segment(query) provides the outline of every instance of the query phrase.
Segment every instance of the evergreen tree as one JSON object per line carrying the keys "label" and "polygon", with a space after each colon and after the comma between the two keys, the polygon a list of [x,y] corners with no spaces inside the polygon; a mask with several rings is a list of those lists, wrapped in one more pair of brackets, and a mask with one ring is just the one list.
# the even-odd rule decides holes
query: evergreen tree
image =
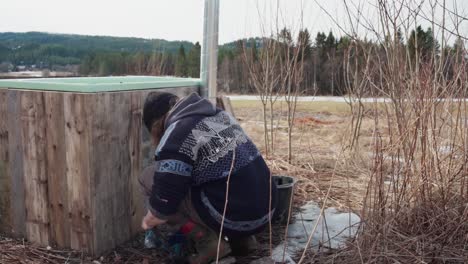
{"label": "evergreen tree", "polygon": [[312,51],[311,43],[310,38],[310,34],[306,28],[305,30],[301,30],[298,35],[298,45],[300,45],[304,50],[303,55],[304,53],[304,59],[306,59],[310,58]]}
{"label": "evergreen tree", "polygon": [[178,54],[176,59],[174,72],[175,76],[183,77],[187,76],[187,61],[184,46],[181,45],[179,49]]}
{"label": "evergreen tree", "polygon": [[429,60],[432,56],[432,52],[435,50],[437,53],[439,50],[439,45],[434,38],[433,33],[431,28],[428,28],[426,32],[420,25],[416,29],[411,32],[408,42],[408,45],[411,58],[414,60],[417,52],[419,56],[422,60]]}
{"label": "evergreen tree", "polygon": [[244,52],[244,44],[245,44],[243,40],[237,40],[235,43],[234,55],[237,56],[242,56],[243,52]]}
{"label": "evergreen tree", "polygon": [[100,76],[109,76],[111,73],[109,65],[107,61],[101,61],[99,65],[98,74]]}
{"label": "evergreen tree", "polygon": [[251,39],[251,54],[253,61],[257,61],[258,59],[258,51],[256,41],[255,39]]}
{"label": "evergreen tree", "polygon": [[195,78],[199,78],[200,74],[200,63],[201,47],[198,41],[195,44],[190,51],[187,57],[187,75],[190,77]]}
{"label": "evergreen tree", "polygon": [[460,37],[458,37],[455,41],[453,47],[453,51],[458,54],[463,54],[463,52],[465,49],[465,44],[464,40]]}
{"label": "evergreen tree", "polygon": [[320,49],[323,48],[325,48],[326,44],[326,41],[327,37],[324,32],[321,32],[317,33],[317,35],[315,39],[315,46]]}
{"label": "evergreen tree", "polygon": [[325,47],[330,50],[331,49],[336,48],[336,39],[331,31],[330,31],[325,41]]}
{"label": "evergreen tree", "polygon": [[396,38],[397,36],[398,41],[402,46],[404,43],[403,33],[401,32],[401,28],[398,28],[397,34]]}
{"label": "evergreen tree", "polygon": [[280,32],[278,36],[278,39],[280,43],[290,46],[292,43],[292,36],[290,30],[286,28],[283,28]]}
{"label": "evergreen tree", "polygon": [[338,42],[337,46],[337,50],[341,51],[347,48],[351,43],[351,39],[349,37],[343,36],[345,37],[341,37]]}

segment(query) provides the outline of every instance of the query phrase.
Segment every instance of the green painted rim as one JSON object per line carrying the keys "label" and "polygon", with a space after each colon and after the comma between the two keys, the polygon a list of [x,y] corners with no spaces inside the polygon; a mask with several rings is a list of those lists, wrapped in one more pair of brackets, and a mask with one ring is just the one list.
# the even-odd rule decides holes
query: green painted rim
{"label": "green painted rim", "polygon": [[87,93],[125,91],[140,90],[185,87],[199,87],[201,83],[200,79],[190,78],[166,77],[138,76],[127,76],[123,77],[88,77],[66,78],[41,78],[0,80],[0,88],[33,90],[52,91],[74,92]]}

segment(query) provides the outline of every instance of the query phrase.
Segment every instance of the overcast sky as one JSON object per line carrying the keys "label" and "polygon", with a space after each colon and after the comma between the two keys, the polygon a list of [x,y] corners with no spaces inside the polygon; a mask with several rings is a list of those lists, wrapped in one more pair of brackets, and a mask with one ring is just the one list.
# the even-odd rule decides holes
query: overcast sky
{"label": "overcast sky", "polygon": [[[10,31],[15,32],[38,31],[57,33],[68,33],[92,35],[101,35],[135,37],[198,41],[202,40],[203,6],[204,0],[77,0],[73,1],[61,0],[0,0],[0,32]],[[262,35],[261,25],[268,24],[273,16],[276,0],[220,0],[220,23],[219,42],[223,43],[242,38]],[[300,24],[299,17],[302,8],[304,16],[303,24],[315,35],[317,31],[333,31],[341,36],[340,30],[335,21],[350,28],[343,7],[343,0],[280,0],[280,24],[286,24],[293,28],[298,28]],[[468,0],[447,0],[447,4],[452,10],[454,5],[458,7],[458,12],[466,16],[468,12]],[[372,20],[376,18],[375,9],[369,4],[365,4],[358,9],[366,18]],[[353,6],[359,3],[376,2],[372,0],[348,0]],[[468,34],[468,21],[463,21],[462,26],[462,33]],[[362,35],[370,33],[363,28],[359,28]],[[436,19],[441,20],[441,15],[437,14]],[[322,8],[326,9],[328,13],[324,12]]]}

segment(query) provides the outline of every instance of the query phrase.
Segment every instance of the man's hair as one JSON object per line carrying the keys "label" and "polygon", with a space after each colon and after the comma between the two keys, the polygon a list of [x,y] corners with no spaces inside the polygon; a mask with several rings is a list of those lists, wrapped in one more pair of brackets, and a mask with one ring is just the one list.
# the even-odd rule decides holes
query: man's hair
{"label": "man's hair", "polygon": [[161,118],[170,111],[170,110],[176,103],[179,98],[175,95],[170,93],[164,92],[150,92],[146,98],[143,109],[143,122],[146,128],[151,132],[151,129],[154,123]]}

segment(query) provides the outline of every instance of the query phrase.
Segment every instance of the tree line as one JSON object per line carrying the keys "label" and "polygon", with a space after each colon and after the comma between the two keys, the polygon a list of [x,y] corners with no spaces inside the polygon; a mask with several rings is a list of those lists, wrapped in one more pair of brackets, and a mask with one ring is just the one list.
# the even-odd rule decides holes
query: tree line
{"label": "tree line", "polygon": [[187,41],[170,41],[158,39],[129,38],[119,37],[54,34],[39,32],[31,32],[21,33],[7,32],[5,33],[0,33],[0,64],[9,65],[14,68],[21,66],[42,69],[53,69],[58,66],[75,65],[80,65],[88,56],[107,56],[116,58],[118,54],[127,59],[138,53],[151,53],[155,51],[160,51],[169,54],[176,54],[181,45],[186,49],[190,49],[194,44]]}
{"label": "tree line", "polygon": [[[13,42],[13,37],[2,33],[0,37],[0,62],[10,62],[15,65],[26,64],[37,64],[38,68],[52,69],[54,65],[79,65],[79,74],[83,76],[151,75],[165,75],[199,78],[201,48],[199,43],[175,42],[165,42],[167,48],[158,48],[148,44],[142,39],[102,37],[89,37],[92,44],[90,49],[85,49],[80,45],[86,42],[86,37],[78,36],[68,36],[68,41],[74,44],[66,45],[67,38],[62,35],[56,36],[51,40],[41,33],[22,36],[27,40]],[[250,60],[255,60],[262,56],[264,49],[285,46],[292,48],[303,45],[300,56],[302,71],[301,94],[341,95],[346,93],[349,80],[348,70],[355,70],[368,59],[362,49],[355,48],[359,46],[384,51],[382,45],[374,41],[363,39],[352,39],[346,36],[337,37],[333,33],[318,32],[313,38],[307,29],[302,30],[295,36],[287,29],[282,29],[277,35],[266,38],[254,38],[240,40],[220,46],[218,54],[218,88],[224,92],[245,94],[256,93],[245,59],[247,53]],[[399,45],[411,55],[412,60],[421,58],[429,61],[432,53],[455,58],[455,54],[462,54],[456,51],[465,50],[463,40],[457,39],[453,45],[442,50],[431,29],[423,29],[420,25],[406,37],[397,31]],[[27,41],[37,40],[38,36],[42,37],[38,43],[32,43]],[[271,52],[282,53],[280,47]],[[446,67],[447,76],[450,76],[450,67]],[[354,65],[348,64],[352,56]],[[130,48],[133,44],[142,49]],[[121,45],[115,45],[116,40]]]}
{"label": "tree line", "polygon": [[197,42],[188,50],[181,44],[176,55],[169,52],[158,51],[150,52],[144,52],[140,51],[136,53],[120,52],[98,52],[92,53],[86,56],[80,66],[80,74],[85,76],[89,75],[96,76],[123,75],[152,75],[156,76],[165,75],[169,75],[183,77],[191,77],[198,78],[200,73],[200,63],[201,45]]}
{"label": "tree line", "polygon": [[[261,56],[267,56],[261,49],[268,44],[268,49],[273,49],[284,57],[284,45],[290,53],[295,47],[301,50],[298,60],[300,61],[302,69],[300,93],[306,95],[342,95],[348,93],[351,81],[358,81],[350,77],[350,72],[364,70],[367,63],[379,63],[380,56],[368,56],[368,50],[375,50],[382,56],[385,52],[384,45],[378,42],[364,39],[352,39],[347,36],[336,37],[333,33],[318,32],[313,39],[307,29],[301,30],[294,41],[291,32],[287,29],[283,29],[276,35],[267,40],[261,39],[242,40],[238,41],[233,49],[220,49],[219,56],[218,76],[219,88],[230,93],[252,93],[256,92],[249,77],[249,72],[245,65],[245,60],[255,61]],[[414,65],[417,59],[421,65],[425,63],[433,63],[440,57],[449,58],[447,65],[443,68],[444,74],[449,80],[452,76],[453,66],[457,60],[468,59],[463,38],[457,38],[452,46],[448,46],[441,50],[438,42],[435,38],[431,28],[424,29],[419,25],[415,30],[412,30],[406,40],[400,31],[396,33],[400,50],[409,54],[408,64]],[[380,74],[375,73],[375,79]],[[389,38],[384,41],[393,41]],[[284,88],[278,87],[278,91]],[[276,70],[279,75],[280,69]],[[279,62],[283,59],[279,58]]]}
{"label": "tree line", "polygon": [[[336,37],[333,33],[318,32],[313,39],[307,29],[300,31],[294,39],[289,30],[283,29],[275,36],[268,38],[254,38],[240,40],[220,46],[218,54],[218,89],[227,93],[249,94],[257,92],[252,82],[245,60],[247,53],[249,59],[254,60],[262,56],[262,50],[266,48],[272,49],[271,42],[276,43],[278,47],[303,45],[303,51],[300,55],[303,69],[303,74],[301,84],[301,94],[308,95],[316,94],[321,95],[342,95],[346,93],[349,80],[349,71],[358,68],[366,63],[366,55],[358,46],[384,51],[382,45],[370,40],[362,39],[352,39],[346,36]],[[188,50],[181,45],[176,54],[165,52],[139,52],[135,54],[108,52],[92,54],[87,56],[80,66],[81,74],[102,76],[131,74],[142,75],[166,75],[198,78],[200,70],[200,44],[196,43]],[[410,58],[416,60],[416,55],[424,60],[429,60],[434,51],[441,56],[454,56],[461,53],[456,51],[464,50],[464,42],[460,38],[451,46],[441,52],[439,44],[430,28],[424,29],[420,26],[413,30],[407,39],[398,31],[399,45],[410,54]],[[349,61],[352,56],[355,63],[351,66]],[[275,52],[282,53],[281,48],[276,48]],[[450,67],[446,67],[447,73],[450,77]],[[267,47],[266,42],[270,42]]]}

